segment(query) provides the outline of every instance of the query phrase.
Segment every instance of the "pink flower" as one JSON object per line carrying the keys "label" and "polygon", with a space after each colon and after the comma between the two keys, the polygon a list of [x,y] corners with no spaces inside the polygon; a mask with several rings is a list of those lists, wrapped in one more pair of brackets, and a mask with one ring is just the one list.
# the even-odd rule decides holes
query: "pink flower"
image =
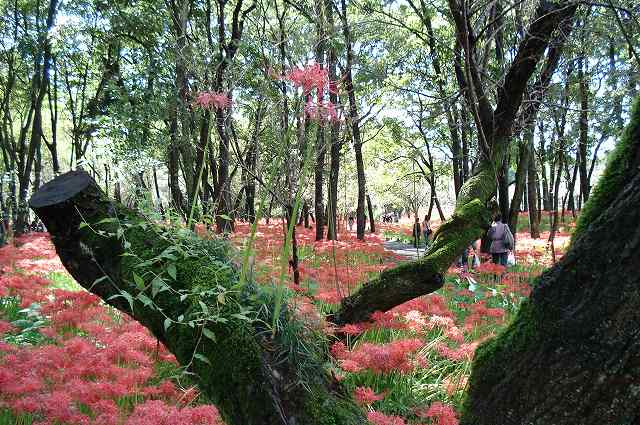
{"label": "pink flower", "polygon": [[369,405],[376,401],[382,400],[384,398],[384,394],[376,394],[371,388],[367,387],[356,387],[353,395],[356,402],[361,405]]}
{"label": "pink flower", "polygon": [[226,109],[231,106],[231,101],[229,97],[224,93],[220,92],[209,92],[205,91],[198,94],[194,103],[199,106],[203,108]]}
{"label": "pink flower", "polygon": [[376,425],[406,425],[406,423],[401,417],[397,416],[386,415],[380,412],[373,411],[367,414],[367,418],[371,424]]}
{"label": "pink flower", "polygon": [[444,404],[440,402],[433,402],[429,408],[426,412],[417,412],[417,416],[423,418],[431,418],[434,425],[458,425],[458,421],[454,410],[451,406]]}
{"label": "pink flower", "polygon": [[294,85],[303,89],[304,94],[309,94],[313,88],[315,88],[320,91],[324,88],[328,80],[328,74],[327,70],[322,68],[319,64],[311,64],[301,68],[295,68],[286,74],[286,78],[294,84]]}

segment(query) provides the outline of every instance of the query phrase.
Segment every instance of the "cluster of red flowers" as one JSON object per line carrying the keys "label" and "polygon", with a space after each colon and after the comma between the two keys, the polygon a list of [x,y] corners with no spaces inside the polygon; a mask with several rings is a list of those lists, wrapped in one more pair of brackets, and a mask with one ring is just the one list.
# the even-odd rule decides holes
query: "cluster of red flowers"
{"label": "cluster of red flowers", "polygon": [[339,362],[342,369],[349,372],[358,372],[364,370],[369,370],[375,373],[388,373],[393,371],[402,372],[411,372],[417,365],[424,366],[425,359],[421,358],[418,352],[424,345],[424,342],[418,339],[399,339],[386,344],[380,344],[364,343],[359,345],[354,349],[350,351],[342,342],[337,342],[330,348],[333,355]]}
{"label": "cluster of red flowers", "polygon": [[[154,370],[159,361],[177,365],[174,357],[140,324],[107,308],[95,295],[82,291],[77,292],[50,288],[48,280],[39,275],[13,271],[13,267],[20,264],[41,265],[46,273],[55,253],[46,234],[28,236],[18,241],[21,247],[5,246],[0,253],[4,263],[0,278],[0,297],[19,297],[23,308],[35,303],[40,306],[38,314],[47,319],[47,325],[37,330],[48,339],[42,345],[13,345],[0,341],[0,409],[8,408],[17,415],[28,414],[36,418],[35,424],[39,425],[63,423],[69,425],[81,424],[120,425],[172,424],[223,425],[215,406],[189,406],[198,395],[194,388],[179,388],[170,380],[160,380]],[[0,319],[0,336],[18,332],[18,328]],[[37,257],[35,253],[34,246],[38,247]]]}
{"label": "cluster of red flowers", "polygon": [[356,402],[361,405],[370,405],[376,401],[384,399],[384,394],[376,394],[371,388],[367,387],[357,387],[354,391],[353,397]]}
{"label": "cluster of red flowers", "polygon": [[194,102],[197,105],[203,108],[214,109],[226,109],[230,107],[232,102],[228,95],[221,92],[217,92],[205,91],[199,93],[196,98]]}
{"label": "cluster of red flowers", "polygon": [[319,92],[319,98],[323,98],[321,92],[324,90],[329,81],[327,69],[322,68],[320,64],[315,63],[313,64],[309,64],[302,68],[294,68],[286,74],[286,78],[296,86],[302,88],[305,95],[308,95],[314,88]]}
{"label": "cluster of red flowers", "polygon": [[440,402],[433,402],[428,409],[420,411],[416,413],[418,417],[425,418],[431,418],[433,425],[458,425],[458,421],[454,409],[450,406]]}
{"label": "cluster of red flowers", "polygon": [[[297,87],[301,87],[307,99],[304,109],[306,115],[314,120],[335,122],[339,120],[336,105],[329,101],[323,101],[325,89],[333,93],[337,93],[337,84],[329,80],[327,69],[316,63],[307,65],[302,68],[295,68],[289,71],[286,75],[286,79],[293,83]],[[317,98],[315,102],[312,99],[311,91],[315,89]]]}

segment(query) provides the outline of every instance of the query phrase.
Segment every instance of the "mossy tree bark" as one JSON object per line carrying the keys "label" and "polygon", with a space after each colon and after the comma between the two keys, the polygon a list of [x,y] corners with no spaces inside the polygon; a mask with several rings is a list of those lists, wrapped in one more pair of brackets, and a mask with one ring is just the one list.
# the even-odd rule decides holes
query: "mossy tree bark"
{"label": "mossy tree bark", "polygon": [[[326,368],[328,347],[323,336],[299,321],[286,305],[277,310],[275,295],[250,283],[240,284],[240,274],[228,259],[228,249],[223,242],[205,241],[178,235],[172,240],[166,232],[119,204],[108,199],[90,175],[81,170],[60,176],[43,186],[31,199],[31,206],[49,230],[58,253],[64,265],[79,283],[114,307],[130,315],[150,330],[194,376],[200,388],[218,406],[228,425],[366,424],[363,413],[342,390]],[[280,311],[276,321],[279,330],[274,334],[266,323],[273,323],[273,311]]]}
{"label": "mossy tree bark", "polygon": [[612,155],[606,170],[580,218],[571,248],[562,260],[538,279],[530,299],[523,306],[513,323],[497,337],[481,346],[476,353],[462,425],[503,424],[631,424],[640,422],[640,335],[637,325],[640,320],[640,277],[636,271],[640,260],[640,106],[637,101],[631,123]]}

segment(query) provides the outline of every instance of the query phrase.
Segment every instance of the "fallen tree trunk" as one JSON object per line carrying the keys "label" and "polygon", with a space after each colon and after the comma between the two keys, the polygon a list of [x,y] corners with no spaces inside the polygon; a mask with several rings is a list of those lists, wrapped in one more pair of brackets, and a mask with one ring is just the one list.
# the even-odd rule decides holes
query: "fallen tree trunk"
{"label": "fallen tree trunk", "polygon": [[[32,197],[30,205],[46,226],[63,263],[77,282],[116,308],[128,314],[148,328],[176,357],[179,363],[192,373],[202,391],[216,404],[228,425],[366,424],[363,413],[341,389],[325,367],[328,349],[324,337],[298,320],[285,305],[274,322],[275,295],[249,282],[241,284],[237,268],[228,260],[228,247],[224,242],[200,240],[164,229],[150,223],[132,211],[109,199],[86,172],[74,171],[58,177],[45,185]],[[266,325],[276,322],[277,332]]]}
{"label": "fallen tree trunk", "polygon": [[523,304],[514,322],[497,337],[481,346],[476,353],[462,425],[577,424],[634,424],[640,422],[640,309],[640,276],[637,271],[640,258],[640,103],[636,102],[635,112],[623,138],[610,158],[607,168],[580,218],[571,248],[561,261],[537,280],[530,299]]}

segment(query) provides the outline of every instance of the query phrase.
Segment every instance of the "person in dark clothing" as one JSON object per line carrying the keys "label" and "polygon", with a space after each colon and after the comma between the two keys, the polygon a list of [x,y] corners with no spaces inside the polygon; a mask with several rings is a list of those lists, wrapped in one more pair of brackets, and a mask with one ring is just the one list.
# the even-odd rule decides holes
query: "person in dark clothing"
{"label": "person in dark clothing", "polygon": [[492,262],[496,264],[500,264],[506,267],[508,264],[508,250],[504,243],[504,239],[505,235],[508,230],[508,225],[502,222],[502,218],[499,213],[495,218],[494,223],[488,232],[488,236],[492,242],[491,243],[490,252],[492,256]]}
{"label": "person in dark clothing", "polygon": [[8,234],[7,230],[6,225],[5,223],[9,223],[7,219],[6,221],[4,216],[0,215],[0,247],[4,246],[6,242]]}
{"label": "person in dark clothing", "polygon": [[420,242],[421,232],[421,227],[418,216],[416,215],[414,224],[413,228],[414,248],[418,248]]}
{"label": "person in dark clothing", "polygon": [[422,232],[424,240],[425,245],[425,249],[428,247],[430,239],[429,239],[432,232],[431,228],[430,227],[430,222],[427,215],[425,215],[425,217],[422,223]]}

